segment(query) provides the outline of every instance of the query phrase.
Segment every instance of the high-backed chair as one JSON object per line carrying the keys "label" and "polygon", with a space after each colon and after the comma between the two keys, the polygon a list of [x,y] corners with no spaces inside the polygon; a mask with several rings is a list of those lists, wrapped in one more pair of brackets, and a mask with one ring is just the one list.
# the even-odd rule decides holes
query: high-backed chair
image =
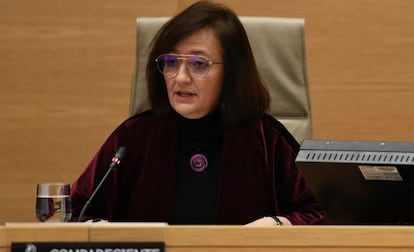
{"label": "high-backed chair", "polygon": [[[268,113],[283,123],[293,135],[300,144],[303,139],[312,139],[312,122],[306,64],[304,28],[304,19],[294,18],[253,17],[239,17],[246,30],[254,55],[259,72],[266,84],[271,97],[271,106]],[[132,83],[129,112],[131,116],[149,108],[145,77],[145,70],[147,62],[148,46],[157,31],[169,18],[163,17],[150,18],[138,17],[137,24],[136,67]]]}

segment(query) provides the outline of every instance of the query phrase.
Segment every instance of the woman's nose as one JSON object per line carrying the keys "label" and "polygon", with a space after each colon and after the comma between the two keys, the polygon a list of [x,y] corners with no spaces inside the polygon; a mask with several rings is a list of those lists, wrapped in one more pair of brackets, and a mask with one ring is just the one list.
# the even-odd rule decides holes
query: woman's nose
{"label": "woman's nose", "polygon": [[178,80],[184,80],[186,81],[190,79],[190,73],[186,65],[186,63],[184,60],[180,65],[177,71],[177,73],[175,77]]}

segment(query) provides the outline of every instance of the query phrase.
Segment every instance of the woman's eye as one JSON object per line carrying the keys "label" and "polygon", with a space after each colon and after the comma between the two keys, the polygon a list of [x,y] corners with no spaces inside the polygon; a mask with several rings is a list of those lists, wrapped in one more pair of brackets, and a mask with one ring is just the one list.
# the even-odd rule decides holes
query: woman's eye
{"label": "woman's eye", "polygon": [[167,59],[169,60],[165,60],[165,65],[169,67],[172,67],[177,65],[177,60],[175,59]]}
{"label": "woman's eye", "polygon": [[208,65],[209,64],[205,61],[200,59],[195,59],[197,60],[193,60],[189,61],[191,65],[195,68],[199,69],[203,69],[207,67]]}

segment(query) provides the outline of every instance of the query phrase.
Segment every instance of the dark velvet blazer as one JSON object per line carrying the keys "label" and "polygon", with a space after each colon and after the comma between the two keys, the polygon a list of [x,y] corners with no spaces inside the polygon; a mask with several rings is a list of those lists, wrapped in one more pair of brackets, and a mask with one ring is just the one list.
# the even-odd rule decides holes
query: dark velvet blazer
{"label": "dark velvet blazer", "polygon": [[[172,115],[156,116],[150,110],[124,121],[108,138],[87,167],[72,187],[72,201],[73,215],[72,220],[76,220],[82,207],[106,172],[113,156],[119,146],[124,146],[129,150],[123,165],[112,173],[92,202],[84,218],[99,218],[116,221],[170,222],[173,215],[176,171],[177,135],[176,117]],[[294,162],[299,146],[292,136],[280,122],[266,114],[260,118],[250,121],[239,126],[225,129],[224,133],[218,193],[217,197],[216,224],[245,224],[261,217],[273,215],[284,215],[294,224],[316,224],[324,222],[324,214]]]}

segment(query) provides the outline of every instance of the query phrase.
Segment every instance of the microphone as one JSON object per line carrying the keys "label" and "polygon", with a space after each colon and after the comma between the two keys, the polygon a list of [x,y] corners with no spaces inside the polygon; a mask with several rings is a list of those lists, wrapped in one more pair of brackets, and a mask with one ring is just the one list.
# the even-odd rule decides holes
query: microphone
{"label": "microphone", "polygon": [[83,216],[88,207],[89,207],[92,200],[95,196],[106,179],[111,172],[112,171],[119,167],[123,160],[127,152],[127,150],[125,147],[121,146],[117,151],[113,158],[108,170],[95,189],[81,210],[81,211],[78,218],[78,222],[81,222]]}

